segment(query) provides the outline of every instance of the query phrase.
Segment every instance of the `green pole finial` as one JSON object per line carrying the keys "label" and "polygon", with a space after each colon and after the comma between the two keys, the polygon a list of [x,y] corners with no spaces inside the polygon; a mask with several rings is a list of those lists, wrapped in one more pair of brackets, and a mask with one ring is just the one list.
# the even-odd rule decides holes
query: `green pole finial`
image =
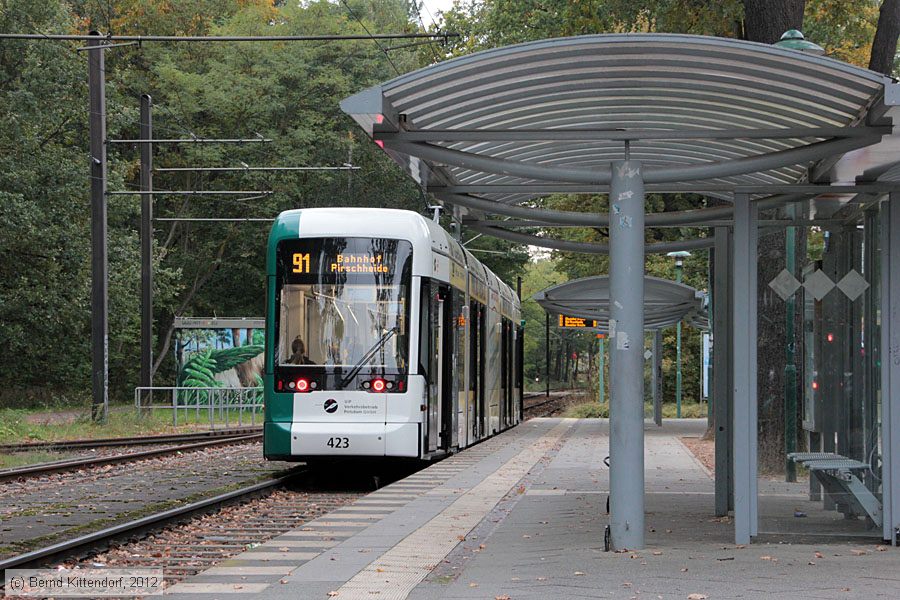
{"label": "green pole finial", "polygon": [[825,49],[818,45],[805,39],[803,33],[796,29],[790,29],[783,34],[778,42],[773,45],[783,48],[810,53],[810,54],[821,55],[825,54]]}

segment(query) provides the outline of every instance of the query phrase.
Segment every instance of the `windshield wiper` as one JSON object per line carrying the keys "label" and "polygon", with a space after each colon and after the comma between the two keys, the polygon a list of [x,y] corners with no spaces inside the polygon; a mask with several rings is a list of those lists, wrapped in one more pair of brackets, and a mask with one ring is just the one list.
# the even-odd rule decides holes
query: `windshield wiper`
{"label": "windshield wiper", "polygon": [[342,389],[355,377],[365,364],[367,364],[392,336],[398,332],[398,326],[385,331],[372,347],[364,354],[362,358],[341,381],[340,387]]}

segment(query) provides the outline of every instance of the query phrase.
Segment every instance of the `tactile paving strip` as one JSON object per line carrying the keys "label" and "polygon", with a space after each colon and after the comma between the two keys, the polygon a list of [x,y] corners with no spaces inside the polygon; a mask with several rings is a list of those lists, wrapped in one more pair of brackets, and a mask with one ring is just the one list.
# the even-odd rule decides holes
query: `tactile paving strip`
{"label": "tactile paving strip", "polygon": [[535,443],[519,453],[428,522],[370,564],[336,591],[340,600],[358,600],[376,598],[380,600],[405,600],[411,592],[441,560],[445,558],[460,542],[553,446],[571,425],[565,419]]}

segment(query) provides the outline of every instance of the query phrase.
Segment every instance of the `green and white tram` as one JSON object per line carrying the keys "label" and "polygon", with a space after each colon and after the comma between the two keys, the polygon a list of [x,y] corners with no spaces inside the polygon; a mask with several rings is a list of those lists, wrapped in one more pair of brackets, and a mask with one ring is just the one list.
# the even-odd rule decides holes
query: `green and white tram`
{"label": "green and white tram", "polygon": [[517,424],[522,419],[522,333],[519,301],[514,292],[433,221],[411,211],[356,208],[324,208],[286,211],[276,219],[268,241],[264,451],[266,458],[281,460],[313,460],[331,457],[402,457],[430,459],[461,449]]}

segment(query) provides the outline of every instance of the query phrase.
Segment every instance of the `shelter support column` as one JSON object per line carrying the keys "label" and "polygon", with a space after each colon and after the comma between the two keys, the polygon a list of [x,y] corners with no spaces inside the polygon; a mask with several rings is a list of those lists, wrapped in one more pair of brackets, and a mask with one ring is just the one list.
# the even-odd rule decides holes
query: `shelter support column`
{"label": "shelter support column", "polygon": [[883,531],[884,539],[890,539],[892,544],[897,545],[900,528],[900,452],[900,193],[890,193],[890,200],[882,205],[881,233],[882,249],[881,333],[882,439]]}
{"label": "shelter support column", "polygon": [[757,532],[757,372],[757,234],[758,207],[746,194],[736,194],[734,201],[734,223],[732,281],[733,297],[732,301],[733,393],[732,427],[733,432],[735,542],[746,545]]}
{"label": "shelter support column", "polygon": [[644,547],[644,438],[643,425],[644,239],[644,189],[641,163],[627,160],[613,162],[610,195],[610,352],[611,356],[610,389],[610,525],[612,550],[636,550]]}
{"label": "shelter support column", "polygon": [[662,426],[662,350],[663,346],[661,329],[653,330],[651,378],[653,406],[654,421],[657,426]]}
{"label": "shelter support column", "polygon": [[713,330],[713,379],[712,402],[715,420],[715,516],[725,516],[733,507],[732,403],[733,397],[731,390],[732,358],[731,327],[732,323],[731,300],[731,232],[729,227],[716,227],[715,232],[715,244],[713,252],[712,320]]}

